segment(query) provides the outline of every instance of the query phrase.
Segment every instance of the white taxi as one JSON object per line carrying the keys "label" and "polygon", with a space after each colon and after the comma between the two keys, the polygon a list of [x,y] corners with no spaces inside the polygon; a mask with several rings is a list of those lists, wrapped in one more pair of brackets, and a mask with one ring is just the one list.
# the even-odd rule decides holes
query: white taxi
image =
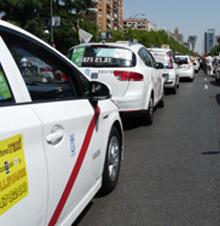
{"label": "white taxi", "polygon": [[186,55],[177,55],[176,56],[175,55],[176,61],[178,65],[177,74],[178,74],[180,79],[185,78],[191,79],[190,80],[192,83],[195,77],[195,73],[193,63],[191,60],[190,56]]}
{"label": "white taxi", "polygon": [[123,116],[141,116],[142,122],[147,125],[152,124],[153,118],[154,107],[159,104],[162,106],[164,105],[164,80],[161,71],[157,69],[164,66],[161,64],[156,64],[153,57],[144,46],[138,43],[133,44],[128,42],[118,42],[114,43],[87,43],[72,47],[68,52],[67,56],[91,79],[101,81],[107,83],[112,89],[112,98],[119,108],[120,111]]}
{"label": "white taxi", "polygon": [[91,81],[82,74],[71,61],[53,48],[29,33],[15,26],[0,20],[0,125],[0,226],[50,226],[57,225],[62,226],[71,225],[77,217],[98,191],[104,194],[111,192],[116,186],[119,174],[120,164],[123,154],[123,130],[117,106],[110,100],[111,92],[105,83]]}
{"label": "white taxi", "polygon": [[165,48],[148,48],[148,49],[151,53],[155,59],[156,62],[160,62],[164,64],[164,68],[160,69],[165,80],[165,85],[164,83],[165,88],[171,90],[175,95],[177,92],[178,87],[179,89],[179,77],[177,73],[178,66],[175,61],[175,57],[172,51],[169,47]]}

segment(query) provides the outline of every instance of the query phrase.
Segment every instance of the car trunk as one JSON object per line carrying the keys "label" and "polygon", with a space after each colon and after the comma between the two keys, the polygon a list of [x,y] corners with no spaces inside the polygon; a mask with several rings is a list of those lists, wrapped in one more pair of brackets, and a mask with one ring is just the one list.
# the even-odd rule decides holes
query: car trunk
{"label": "car trunk", "polygon": [[110,86],[112,90],[113,96],[117,97],[124,96],[128,88],[129,83],[130,79],[129,80],[129,75],[125,78],[124,74],[128,73],[131,69],[131,67],[134,67],[136,63],[136,59],[134,54],[131,50],[124,48],[116,46],[112,46],[103,44],[99,44],[97,45],[92,45],[80,46],[74,47],[69,57],[84,73],[92,79],[97,80],[104,82]]}

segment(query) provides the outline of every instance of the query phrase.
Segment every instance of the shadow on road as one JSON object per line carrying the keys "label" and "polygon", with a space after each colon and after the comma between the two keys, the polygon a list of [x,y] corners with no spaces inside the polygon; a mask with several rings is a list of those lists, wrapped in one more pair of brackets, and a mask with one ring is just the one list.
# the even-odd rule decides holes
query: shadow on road
{"label": "shadow on road", "polygon": [[220,84],[215,81],[210,81],[210,84],[213,86],[220,86],[218,85]]}
{"label": "shadow on road", "polygon": [[217,94],[216,97],[216,101],[218,104],[219,106],[220,104],[220,94]]}
{"label": "shadow on road", "polygon": [[79,216],[71,226],[78,226],[81,221],[87,213],[91,208],[93,206],[93,202],[90,202]]}
{"label": "shadow on road", "polygon": [[141,124],[141,120],[140,119],[135,117],[136,118],[125,118],[121,117],[124,130],[126,131],[135,129],[144,125]]}
{"label": "shadow on road", "polygon": [[220,151],[215,151],[217,152],[206,152],[200,153],[203,155],[215,155],[220,154]]}
{"label": "shadow on road", "polygon": [[179,79],[181,83],[191,83],[193,81],[189,78],[181,78]]}

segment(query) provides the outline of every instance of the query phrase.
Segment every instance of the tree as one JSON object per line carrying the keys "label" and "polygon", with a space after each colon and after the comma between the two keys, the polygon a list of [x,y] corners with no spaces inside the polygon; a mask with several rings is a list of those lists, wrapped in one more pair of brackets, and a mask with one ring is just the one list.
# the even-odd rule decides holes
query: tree
{"label": "tree", "polygon": [[83,15],[79,14],[79,12],[83,11],[87,12],[90,7],[94,4],[92,0],[29,0],[0,0],[0,12],[5,14],[3,19],[11,22],[34,34],[44,40],[50,43],[51,39],[50,36],[46,37],[44,31],[46,29],[50,30],[51,22],[51,1],[52,1],[53,16],[57,16],[61,17],[61,26],[53,29],[54,42],[55,42],[57,49],[66,54],[68,48],[74,45],[78,44],[77,22],[77,18],[79,17],[83,18]]}

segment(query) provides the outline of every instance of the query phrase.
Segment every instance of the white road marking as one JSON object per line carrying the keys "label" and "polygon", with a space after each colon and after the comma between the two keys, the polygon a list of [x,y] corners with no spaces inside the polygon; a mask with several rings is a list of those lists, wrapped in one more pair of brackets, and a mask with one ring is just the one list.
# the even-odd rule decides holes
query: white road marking
{"label": "white road marking", "polygon": [[208,85],[206,85],[205,84],[204,89],[208,89]]}

